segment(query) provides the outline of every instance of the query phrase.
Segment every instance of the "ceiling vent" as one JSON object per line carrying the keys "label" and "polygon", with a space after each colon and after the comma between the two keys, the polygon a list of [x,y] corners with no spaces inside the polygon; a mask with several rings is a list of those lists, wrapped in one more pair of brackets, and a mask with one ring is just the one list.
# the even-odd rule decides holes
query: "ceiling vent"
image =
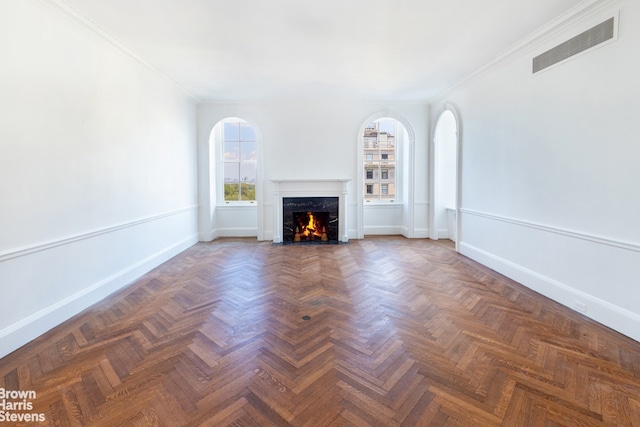
{"label": "ceiling vent", "polygon": [[545,52],[533,58],[533,72],[534,74],[577,54],[593,47],[606,41],[614,38],[614,17],[611,18],[572,38]]}

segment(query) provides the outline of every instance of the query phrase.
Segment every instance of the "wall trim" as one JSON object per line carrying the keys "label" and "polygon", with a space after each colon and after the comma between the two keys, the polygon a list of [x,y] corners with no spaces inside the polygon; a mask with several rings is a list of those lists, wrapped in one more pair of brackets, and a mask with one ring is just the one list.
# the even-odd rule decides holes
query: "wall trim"
{"label": "wall trim", "polygon": [[635,243],[622,241],[576,231],[568,229],[541,224],[488,213],[466,209],[460,209],[460,213],[489,219],[521,226],[578,239],[585,240],[594,243],[605,245],[636,252],[640,252],[640,245]]}
{"label": "wall trim", "polygon": [[582,314],[635,340],[640,342],[640,315],[573,288],[565,284],[526,268],[522,266],[466,243],[460,242],[460,253],[498,272],[551,299],[575,311],[574,307],[576,300],[583,302],[587,305],[588,310]]}
{"label": "wall trim", "polygon": [[101,235],[110,233],[124,229],[129,228],[168,217],[196,210],[199,208],[196,204],[175,210],[166,212],[159,214],[138,219],[133,221],[121,223],[116,225],[88,232],[46,242],[22,248],[7,251],[0,254],[0,262],[2,262],[65,245],[92,238]]}
{"label": "wall trim", "polygon": [[192,246],[198,242],[198,235],[195,233],[103,279],[29,316],[5,328],[0,331],[0,358],[5,356],[55,327],[117,291],[129,285],[154,268]]}
{"label": "wall trim", "polygon": [[50,10],[62,16],[72,23],[105,41],[114,48],[121,53],[137,62],[161,77],[183,92],[196,103],[200,104],[202,101],[175,80],[163,72],[156,66],[133,49],[97,23],[86,16],[64,0],[37,0],[35,1]]}
{"label": "wall trim", "polygon": [[257,227],[229,227],[227,228],[218,228],[214,230],[213,234],[216,239],[222,237],[257,237],[258,232]]}
{"label": "wall trim", "polygon": [[201,242],[210,242],[214,240],[215,240],[216,236],[215,234],[215,230],[212,230],[208,232],[201,232],[198,234],[200,243]]}
{"label": "wall trim", "polygon": [[447,229],[437,229],[436,232],[438,239],[449,239],[449,230]]}
{"label": "wall trim", "polygon": [[407,228],[402,226],[365,226],[364,229],[365,239],[367,235],[405,235],[407,231]]}
{"label": "wall trim", "polygon": [[413,231],[415,232],[414,238],[425,238],[423,239],[429,238],[429,228],[417,228]]}
{"label": "wall trim", "polygon": [[259,207],[260,206],[256,203],[252,204],[227,204],[217,205],[215,209],[217,210],[224,211],[234,211],[232,210],[241,211],[253,210],[257,211]]}
{"label": "wall trim", "polygon": [[375,202],[371,203],[364,203],[363,206],[365,210],[404,210],[404,204],[399,202],[390,202],[386,203]]}
{"label": "wall trim", "polygon": [[471,81],[504,61],[522,53],[527,49],[533,46],[538,42],[542,41],[548,36],[552,36],[569,24],[596,14],[613,4],[616,0],[584,0],[528,35],[500,54],[494,59],[465,77],[456,83],[437,94],[426,102],[431,103],[446,96],[449,93],[461,86]]}

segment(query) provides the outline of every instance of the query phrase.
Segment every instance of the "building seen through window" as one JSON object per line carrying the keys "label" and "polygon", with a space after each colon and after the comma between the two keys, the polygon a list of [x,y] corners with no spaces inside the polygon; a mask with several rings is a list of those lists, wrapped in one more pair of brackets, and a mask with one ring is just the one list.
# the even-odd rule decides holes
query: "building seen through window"
{"label": "building seen through window", "polygon": [[396,137],[398,129],[398,122],[394,119],[387,118],[377,120],[368,124],[365,128],[363,137],[365,186],[364,197],[365,202],[378,201],[394,201],[396,196]]}
{"label": "building seen through window", "polygon": [[255,131],[248,123],[240,119],[225,119],[222,123],[222,142],[224,186],[224,202],[241,201],[256,201],[257,140]]}

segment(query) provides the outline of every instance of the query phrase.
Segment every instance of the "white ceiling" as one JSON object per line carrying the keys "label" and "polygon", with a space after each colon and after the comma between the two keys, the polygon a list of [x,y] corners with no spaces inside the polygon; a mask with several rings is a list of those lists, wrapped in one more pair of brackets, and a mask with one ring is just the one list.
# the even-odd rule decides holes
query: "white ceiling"
{"label": "white ceiling", "polygon": [[427,100],[453,85],[556,17],[582,2],[582,0],[325,0],[314,3],[289,0],[66,0],[67,4],[108,32],[202,101],[233,101],[277,98],[335,98],[401,100]]}

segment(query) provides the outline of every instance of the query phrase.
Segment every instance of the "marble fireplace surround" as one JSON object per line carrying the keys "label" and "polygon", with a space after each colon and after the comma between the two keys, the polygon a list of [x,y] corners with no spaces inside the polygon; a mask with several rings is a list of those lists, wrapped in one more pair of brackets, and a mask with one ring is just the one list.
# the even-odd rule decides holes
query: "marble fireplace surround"
{"label": "marble fireplace surround", "polygon": [[348,242],[347,221],[347,185],[350,179],[307,179],[303,180],[284,179],[280,180],[271,180],[274,185],[274,204],[275,210],[274,214],[273,243],[283,243],[283,199],[291,197],[339,197],[338,210],[339,225],[338,236],[340,242]]}

